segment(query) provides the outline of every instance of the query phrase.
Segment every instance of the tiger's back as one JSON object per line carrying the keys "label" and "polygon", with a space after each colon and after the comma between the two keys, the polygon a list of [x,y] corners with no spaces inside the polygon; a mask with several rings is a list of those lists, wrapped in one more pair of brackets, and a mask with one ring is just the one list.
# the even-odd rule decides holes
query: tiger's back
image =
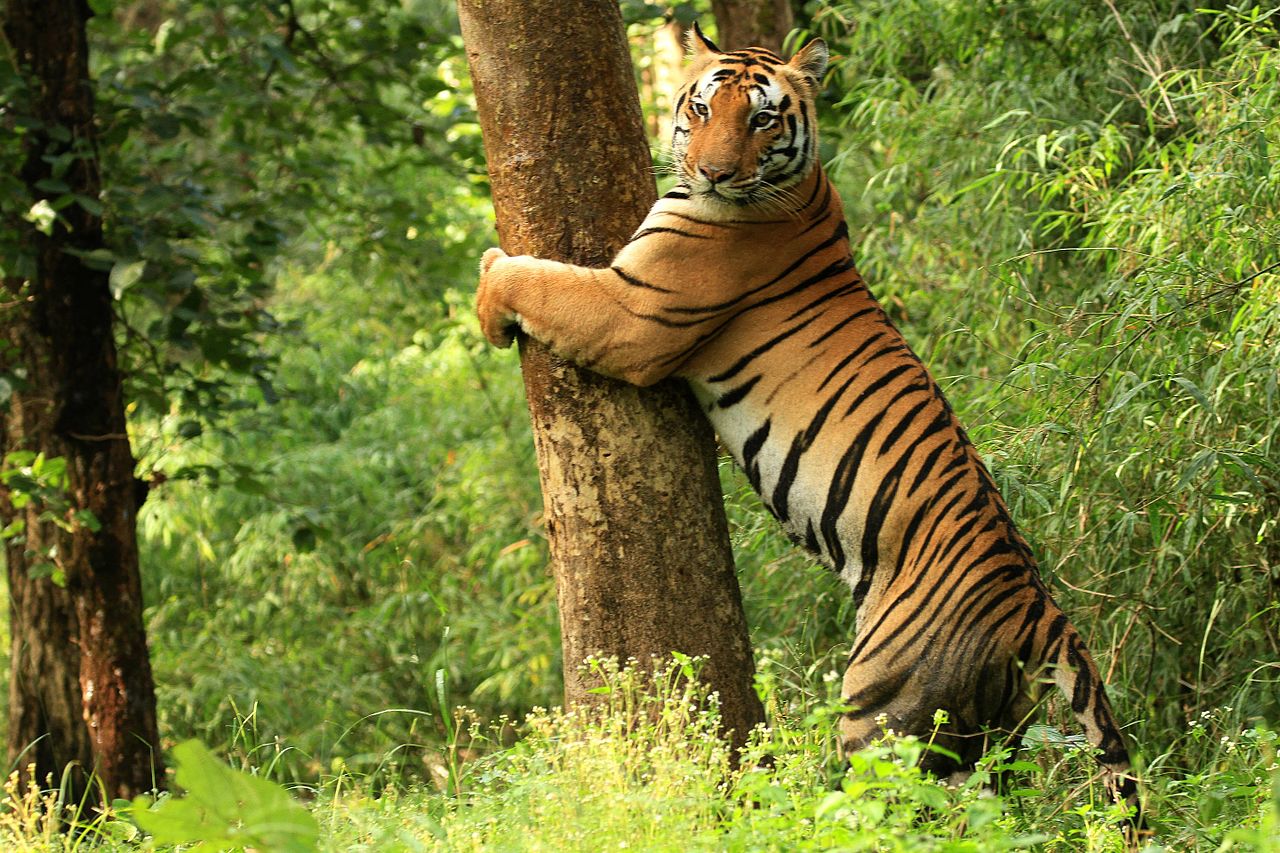
{"label": "tiger's back", "polygon": [[940,774],[971,766],[997,731],[1012,737],[1024,730],[1046,678],[1061,687],[1122,798],[1138,805],[1125,747],[1096,668],[1079,636],[1045,589],[1033,558],[981,460],[928,371],[868,291],[855,267],[840,199],[816,160],[814,100],[826,58],[825,47],[814,41],[788,62],[759,49],[721,53],[698,32],[690,81],[678,97],[673,149],[681,184],[662,198],[606,271],[486,253],[478,306],[487,336],[508,343],[512,323],[590,368],[643,385],[673,375],[687,379],[725,444],[790,536],[841,575],[857,601],[856,639],[844,680],[843,748],[863,747],[886,729],[930,737],[937,708],[950,718],[932,740],[960,757],[956,762],[934,752],[926,762]]}

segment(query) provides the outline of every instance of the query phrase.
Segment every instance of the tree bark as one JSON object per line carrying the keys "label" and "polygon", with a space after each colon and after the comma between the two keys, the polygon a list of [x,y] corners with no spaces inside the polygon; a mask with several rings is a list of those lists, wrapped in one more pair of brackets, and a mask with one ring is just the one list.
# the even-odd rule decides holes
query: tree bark
{"label": "tree bark", "polygon": [[[34,200],[76,195],[89,201],[63,207],[48,236],[27,223],[6,223],[21,229],[29,274],[4,279],[0,312],[0,371],[16,386],[0,421],[0,446],[10,463],[23,450],[66,462],[64,492],[29,500],[13,478],[0,491],[0,520],[23,522],[23,531],[6,543],[11,619],[9,761],[23,770],[25,784],[42,784],[49,775],[57,785],[70,764],[73,801],[94,801],[98,792],[85,775],[95,773],[107,798],[128,797],[163,785],[152,676],[144,632],[135,524],[142,496],[128,439],[113,330],[113,307],[107,272],[84,256],[104,246],[101,220],[89,210],[100,194],[85,23],[91,13],[83,0],[7,0],[3,27],[10,53],[28,80],[27,113],[38,123],[25,135],[22,177]],[[41,567],[57,567],[66,585],[56,585]],[[66,170],[55,174],[51,161],[70,157]],[[33,762],[35,779],[24,774]]]}
{"label": "tree bark", "polygon": [[[753,687],[754,666],[723,512],[712,433],[684,384],[669,382],[644,390],[584,371],[555,357],[535,341],[521,341],[522,365],[540,467],[545,515],[560,608],[567,705],[593,701],[592,682],[579,667],[589,655],[668,661],[672,650],[710,658],[701,675],[721,699],[724,726],[739,746],[764,713]],[[606,267],[656,199],[650,160],[620,12],[614,0],[567,3],[553,0],[461,0],[459,11],[486,149],[500,241],[505,252]]]}
{"label": "tree bark", "polygon": [[712,0],[712,9],[717,25],[716,45],[726,51],[755,46],[768,48],[781,56],[785,37],[794,26],[794,15],[790,0]]}

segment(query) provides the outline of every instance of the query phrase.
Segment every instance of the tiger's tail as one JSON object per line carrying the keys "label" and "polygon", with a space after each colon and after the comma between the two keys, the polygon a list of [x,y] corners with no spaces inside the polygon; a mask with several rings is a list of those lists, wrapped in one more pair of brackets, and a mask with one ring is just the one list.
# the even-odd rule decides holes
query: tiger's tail
{"label": "tiger's tail", "polygon": [[1124,802],[1132,809],[1132,816],[1126,821],[1125,833],[1131,844],[1136,844],[1139,835],[1146,833],[1136,779],[1130,771],[1130,757],[1106,693],[1102,679],[1083,641],[1073,626],[1060,614],[1062,632],[1045,662],[1053,669],[1053,680],[1068,701],[1074,715],[1084,730],[1085,738],[1098,752],[1097,759],[1105,770],[1107,789],[1115,799]]}

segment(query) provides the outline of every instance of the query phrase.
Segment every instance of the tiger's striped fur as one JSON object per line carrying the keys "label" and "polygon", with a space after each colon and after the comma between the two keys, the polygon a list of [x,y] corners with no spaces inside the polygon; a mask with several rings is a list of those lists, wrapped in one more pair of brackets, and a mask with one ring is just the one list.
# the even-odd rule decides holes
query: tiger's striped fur
{"label": "tiger's striped fur", "polygon": [[1076,630],[1054,602],[990,475],[934,380],[865,286],[854,265],[840,199],[816,159],[815,94],[827,60],[823,42],[814,40],[788,62],[760,48],[722,54],[697,31],[690,80],[678,96],[673,148],[681,184],[660,199],[609,269],[591,269],[488,250],[482,263],[478,308],[485,334],[497,345],[509,345],[514,325],[561,354],[597,371],[645,386],[671,375],[687,379],[721,437],[766,503],[792,537],[841,575],[857,601],[856,640],[844,679],[843,749],[857,749],[888,728],[929,738],[937,708],[950,717],[934,741],[959,756],[959,763],[932,753],[929,768],[943,774],[973,765],[994,731],[1015,735],[1024,730],[1046,675],[1063,691],[1119,796],[1138,804],[1125,746],[1095,665]]}

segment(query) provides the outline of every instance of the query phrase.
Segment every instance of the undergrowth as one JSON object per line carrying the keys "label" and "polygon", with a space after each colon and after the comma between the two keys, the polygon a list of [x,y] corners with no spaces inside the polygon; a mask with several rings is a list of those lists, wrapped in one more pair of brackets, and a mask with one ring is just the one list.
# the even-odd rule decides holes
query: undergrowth
{"label": "undergrowth", "polygon": [[[598,706],[570,712],[535,710],[522,722],[519,742],[504,748],[505,727],[482,724],[460,708],[453,751],[466,753],[441,787],[396,785],[340,767],[314,788],[296,791],[308,806],[310,817],[279,787],[251,771],[234,771],[191,742],[175,750],[180,792],[152,803],[144,798],[87,818],[60,806],[56,792],[19,795],[11,785],[0,821],[0,845],[22,851],[177,849],[203,841],[207,849],[276,851],[488,851],[711,850],[986,851],[1025,849],[1049,851],[1118,851],[1126,849],[1120,825],[1124,807],[1109,802],[1091,753],[1046,726],[1032,729],[1019,752],[995,751],[960,785],[948,785],[919,771],[918,761],[930,745],[927,739],[893,735],[841,762],[834,752],[835,694],[806,696],[807,715],[758,730],[738,762],[718,733],[718,703],[694,681],[698,661],[679,656],[652,676],[608,662],[590,661],[601,683]],[[1168,784],[1152,774],[1144,782],[1144,801],[1153,831],[1145,849],[1280,851],[1280,774],[1275,733],[1262,729],[1242,730],[1216,742],[1216,716],[1208,713],[1188,734],[1199,743],[1206,768],[1194,778]],[[1000,796],[987,790],[995,775],[1015,780]],[[57,832],[58,819],[72,820],[73,832]]]}

